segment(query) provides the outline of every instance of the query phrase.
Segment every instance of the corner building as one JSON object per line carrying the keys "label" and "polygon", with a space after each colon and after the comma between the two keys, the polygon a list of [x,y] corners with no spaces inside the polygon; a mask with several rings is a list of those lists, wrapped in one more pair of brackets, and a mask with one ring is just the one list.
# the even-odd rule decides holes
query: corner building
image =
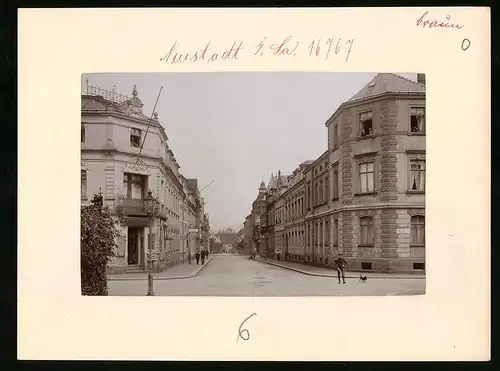
{"label": "corner building", "polygon": [[[134,85],[131,97],[94,86],[88,86],[81,97],[81,205],[89,204],[94,194],[102,193],[105,205],[109,208],[119,234],[116,240],[115,256],[108,263],[108,273],[118,273],[147,271],[148,255],[148,246],[152,242],[151,260],[153,272],[161,272],[182,262],[188,262],[185,258],[189,245],[186,237],[189,226],[197,224],[197,211],[188,182],[180,172],[180,167],[169,145],[169,139],[164,128],[160,123],[156,111],[150,119],[142,110],[143,104]],[[157,201],[153,217],[147,214],[144,204],[144,200],[150,190]]]}
{"label": "corner building", "polygon": [[[312,259],[321,264],[333,265],[333,259],[328,259],[328,250],[333,257],[342,252],[351,270],[396,272],[425,270],[425,112],[426,102],[423,76],[419,75],[416,82],[388,73],[380,73],[350,99],[342,104],[325,124],[328,129],[328,183],[329,189],[328,212],[318,208],[324,201],[315,189],[316,170],[309,168],[306,180],[309,194],[313,191],[312,202],[306,221],[307,229],[312,228],[313,232],[308,237],[313,246],[319,245],[319,249],[307,251],[316,255]],[[329,234],[327,241],[321,240],[325,226]],[[325,243],[332,249],[321,249]],[[318,218],[325,219],[316,226]]]}

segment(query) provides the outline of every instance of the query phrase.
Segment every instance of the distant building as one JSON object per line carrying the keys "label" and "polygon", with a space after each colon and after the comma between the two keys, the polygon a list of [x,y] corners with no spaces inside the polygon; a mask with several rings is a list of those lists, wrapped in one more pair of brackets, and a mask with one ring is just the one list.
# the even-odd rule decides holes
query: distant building
{"label": "distant building", "polygon": [[305,197],[305,171],[310,166],[313,161],[305,161],[288,177],[288,187],[281,196],[285,206],[285,212],[284,217],[286,242],[285,251],[285,258],[292,261],[304,261],[305,251],[305,216],[306,212]]}
{"label": "distant building", "polygon": [[233,242],[237,234],[236,232],[232,232],[230,228],[228,232],[220,232],[216,234],[216,236],[220,241],[222,245],[222,252],[226,252],[228,253],[233,251]]}
{"label": "distant building", "polygon": [[243,228],[238,231],[233,240],[233,242],[232,244],[238,254],[243,254],[244,252],[244,230]]}
{"label": "distant building", "polygon": [[329,152],[327,150],[305,170],[305,190],[306,194],[305,221],[305,239],[306,243],[304,261],[307,262],[323,265],[333,264],[335,257],[332,253],[330,242],[330,217],[329,213],[330,201],[330,179]]}
{"label": "distant building", "polygon": [[252,242],[253,235],[253,231],[252,214],[250,214],[245,218],[244,225],[244,235],[243,239],[244,247],[244,254],[245,254],[249,255],[253,253],[253,240]]}

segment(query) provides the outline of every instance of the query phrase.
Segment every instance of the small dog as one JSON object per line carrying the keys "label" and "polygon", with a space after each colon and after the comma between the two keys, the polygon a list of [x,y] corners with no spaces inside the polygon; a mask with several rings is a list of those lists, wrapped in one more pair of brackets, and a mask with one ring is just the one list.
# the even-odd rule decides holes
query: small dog
{"label": "small dog", "polygon": [[359,280],[364,283],[366,283],[367,279],[367,276],[362,276],[360,273],[360,278]]}

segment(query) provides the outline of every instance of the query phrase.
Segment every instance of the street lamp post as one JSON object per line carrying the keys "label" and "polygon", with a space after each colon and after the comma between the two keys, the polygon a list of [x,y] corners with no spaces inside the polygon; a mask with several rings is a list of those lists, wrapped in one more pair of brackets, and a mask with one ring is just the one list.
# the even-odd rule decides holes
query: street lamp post
{"label": "street lamp post", "polygon": [[145,197],[144,201],[146,212],[149,218],[149,222],[150,226],[149,225],[148,248],[148,289],[147,296],[155,296],[153,285],[152,266],[152,253],[154,240],[154,236],[152,232],[155,203],[155,199],[152,195],[152,191],[148,191],[148,195]]}

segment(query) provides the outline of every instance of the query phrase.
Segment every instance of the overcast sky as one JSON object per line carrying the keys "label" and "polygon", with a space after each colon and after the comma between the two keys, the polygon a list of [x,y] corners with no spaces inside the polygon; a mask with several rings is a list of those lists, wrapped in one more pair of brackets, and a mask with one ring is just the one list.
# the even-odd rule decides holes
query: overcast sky
{"label": "overcast sky", "polygon": [[[257,195],[259,185],[263,177],[266,183],[272,173],[290,174],[303,160],[314,160],[327,149],[327,129],[324,124],[342,102],[347,100],[372,79],[376,73],[257,72],[225,72],[219,73],[99,74],[83,75],[82,88],[87,78],[89,84],[111,90],[114,85],[117,92],[131,96],[134,83],[144,105],[143,110],[146,115],[150,116],[161,85],[163,89],[156,110],[169,138],[169,143],[181,168],[181,173],[188,178],[198,178],[200,189],[214,180],[202,193],[212,229],[227,228],[240,229],[251,208],[251,204]],[[399,74],[415,81],[417,74]]]}

